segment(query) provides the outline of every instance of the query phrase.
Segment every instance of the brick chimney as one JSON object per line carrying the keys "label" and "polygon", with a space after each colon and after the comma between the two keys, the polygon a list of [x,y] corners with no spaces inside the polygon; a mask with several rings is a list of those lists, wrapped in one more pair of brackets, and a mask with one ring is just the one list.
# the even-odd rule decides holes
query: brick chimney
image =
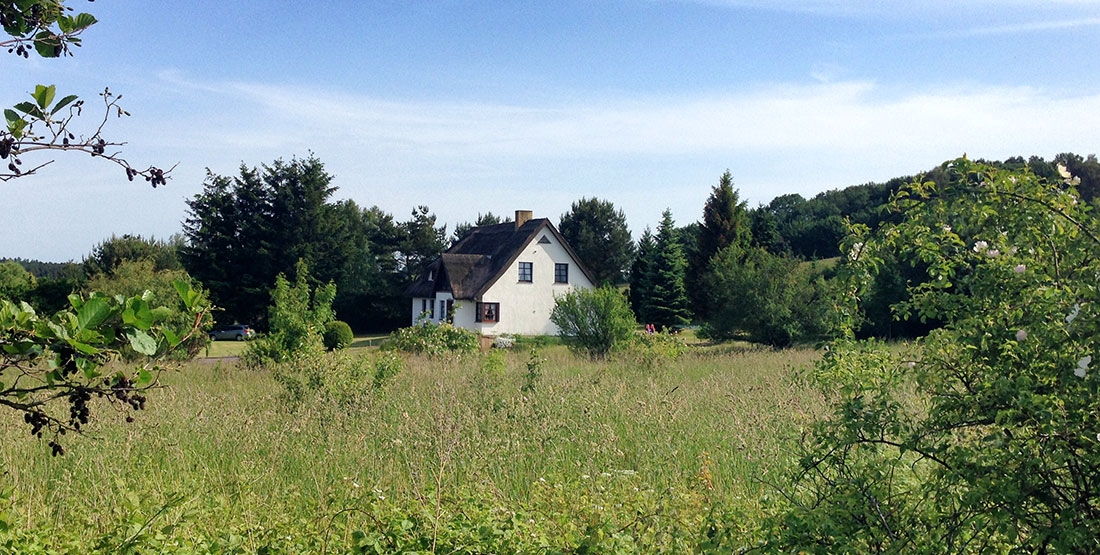
{"label": "brick chimney", "polygon": [[533,212],[530,210],[515,210],[515,229],[519,230],[518,229],[524,225],[527,221],[531,220],[533,216]]}

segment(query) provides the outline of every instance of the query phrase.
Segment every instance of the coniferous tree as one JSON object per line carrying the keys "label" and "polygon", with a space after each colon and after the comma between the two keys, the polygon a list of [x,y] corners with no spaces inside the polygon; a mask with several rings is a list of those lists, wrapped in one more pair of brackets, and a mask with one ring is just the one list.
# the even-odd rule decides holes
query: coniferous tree
{"label": "coniferous tree", "polygon": [[637,320],[642,323],[649,323],[648,299],[652,296],[654,259],[657,251],[655,242],[651,230],[646,226],[638,243],[637,253],[631,267],[629,300]]}
{"label": "coniferous tree", "polygon": [[687,264],[680,244],[676,237],[671,211],[667,208],[663,213],[656,240],[656,255],[654,259],[652,292],[646,304],[648,316],[652,323],[659,327],[670,327],[681,326],[689,323],[691,316],[690,304],[684,282],[684,278]]}
{"label": "coniferous tree", "polygon": [[731,245],[743,251],[748,248],[752,238],[751,231],[751,224],[745,201],[740,201],[738,191],[733,188],[733,178],[727,169],[720,178],[719,183],[714,187],[704,206],[702,223],[698,226],[696,248],[688,259],[689,263],[686,278],[686,285],[691,294],[692,305],[696,314],[705,317],[707,304],[701,281],[702,277],[707,271],[710,260],[721,250]]}

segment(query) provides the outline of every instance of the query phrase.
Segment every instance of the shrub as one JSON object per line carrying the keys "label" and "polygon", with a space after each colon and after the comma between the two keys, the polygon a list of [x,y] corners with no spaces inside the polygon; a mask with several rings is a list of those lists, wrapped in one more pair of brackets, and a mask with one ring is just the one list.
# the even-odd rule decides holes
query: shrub
{"label": "shrub", "polygon": [[418,354],[425,354],[429,356],[437,356],[449,353],[471,353],[479,350],[479,339],[477,334],[472,331],[455,327],[449,323],[437,324],[428,322],[419,325],[403,328],[391,333],[387,348]]}
{"label": "shrub", "polygon": [[668,360],[678,360],[687,350],[687,346],[683,339],[671,333],[665,332],[661,333],[642,333],[636,334],[634,342],[630,350],[630,356],[638,362],[647,367],[652,367],[658,363]]}
{"label": "shrub", "polygon": [[282,273],[277,276],[275,286],[271,294],[273,303],[269,310],[270,332],[251,344],[242,356],[242,361],[248,367],[259,367],[271,362],[285,362],[298,355],[323,350],[322,335],[325,325],[333,319],[332,304],[337,288],[331,283],[316,288],[311,296],[309,285],[309,269],[300,259],[296,266],[296,279],[292,286]]}
{"label": "shrub", "polygon": [[944,324],[904,351],[871,341],[856,342],[850,336],[832,343],[814,377],[834,401],[833,415],[815,428],[787,493],[791,506],[773,522],[771,547],[781,552],[943,552],[1094,553],[1100,550],[1100,515],[1096,507],[1096,484],[1100,483],[1099,373],[1092,362],[1100,353],[1100,291],[1097,278],[1100,229],[1075,192],[1072,176],[1053,184],[1025,170],[1013,173],[962,159],[945,166],[946,183],[916,182],[896,193],[888,206],[902,218],[872,235],[860,225],[846,242],[851,280],[843,313],[854,319],[859,299],[889,256],[923,261],[930,280],[908,285],[908,299],[894,307],[899,317],[918,316]]}
{"label": "shrub", "polygon": [[354,339],[354,335],[349,325],[345,322],[337,320],[329,321],[325,326],[325,331],[323,337],[323,343],[327,350],[336,350],[343,349],[349,346]]}
{"label": "shrub", "polygon": [[743,330],[751,341],[784,348],[797,341],[817,339],[824,335],[828,315],[831,307],[826,283],[820,276],[816,276],[813,268],[793,259],[773,255],[762,249],[756,248],[744,253],[736,247],[726,247],[712,259],[706,280],[708,297],[712,309],[700,332],[701,337],[717,340],[728,340]]}
{"label": "shrub", "polygon": [[284,388],[280,399],[292,410],[309,400],[319,398],[331,405],[341,408],[358,406],[362,397],[381,389],[404,369],[404,361],[393,353],[376,353],[372,356],[345,352],[324,353],[315,351],[301,354],[289,360],[271,366],[272,377]]}
{"label": "shrub", "polygon": [[593,358],[603,358],[613,351],[629,345],[636,325],[633,314],[625,296],[615,288],[607,286],[596,289],[578,289],[558,298],[551,316],[551,321],[558,326],[560,335],[573,351],[584,353]]}

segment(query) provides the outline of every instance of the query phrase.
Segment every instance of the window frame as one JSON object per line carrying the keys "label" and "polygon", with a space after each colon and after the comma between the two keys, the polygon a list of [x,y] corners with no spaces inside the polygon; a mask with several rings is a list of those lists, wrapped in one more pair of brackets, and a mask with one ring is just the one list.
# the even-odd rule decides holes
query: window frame
{"label": "window frame", "polygon": [[[555,263],[554,268],[554,282],[558,284],[569,284],[569,263]],[[559,279],[563,277],[565,279]]]}
{"label": "window frame", "polygon": [[[475,322],[480,323],[500,323],[500,302],[475,302]],[[494,319],[486,319],[487,308],[491,309],[491,314],[494,314]]]}
{"label": "window frame", "polygon": [[[522,283],[533,283],[533,262],[524,262],[519,262],[518,281]],[[526,279],[524,279],[525,275],[525,269],[526,271]]]}

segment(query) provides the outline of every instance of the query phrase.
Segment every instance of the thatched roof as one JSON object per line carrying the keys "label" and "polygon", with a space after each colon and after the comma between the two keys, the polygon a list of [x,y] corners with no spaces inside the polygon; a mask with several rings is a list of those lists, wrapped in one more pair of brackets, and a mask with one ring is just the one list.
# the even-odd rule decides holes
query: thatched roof
{"label": "thatched roof", "polygon": [[475,227],[430,265],[427,272],[420,276],[407,290],[406,295],[414,297],[433,297],[436,291],[450,291],[455,299],[477,299],[496,282],[522,251],[540,232],[548,231],[557,238],[589,280],[594,282],[590,274],[547,218],[529,219],[517,228],[514,222]]}

